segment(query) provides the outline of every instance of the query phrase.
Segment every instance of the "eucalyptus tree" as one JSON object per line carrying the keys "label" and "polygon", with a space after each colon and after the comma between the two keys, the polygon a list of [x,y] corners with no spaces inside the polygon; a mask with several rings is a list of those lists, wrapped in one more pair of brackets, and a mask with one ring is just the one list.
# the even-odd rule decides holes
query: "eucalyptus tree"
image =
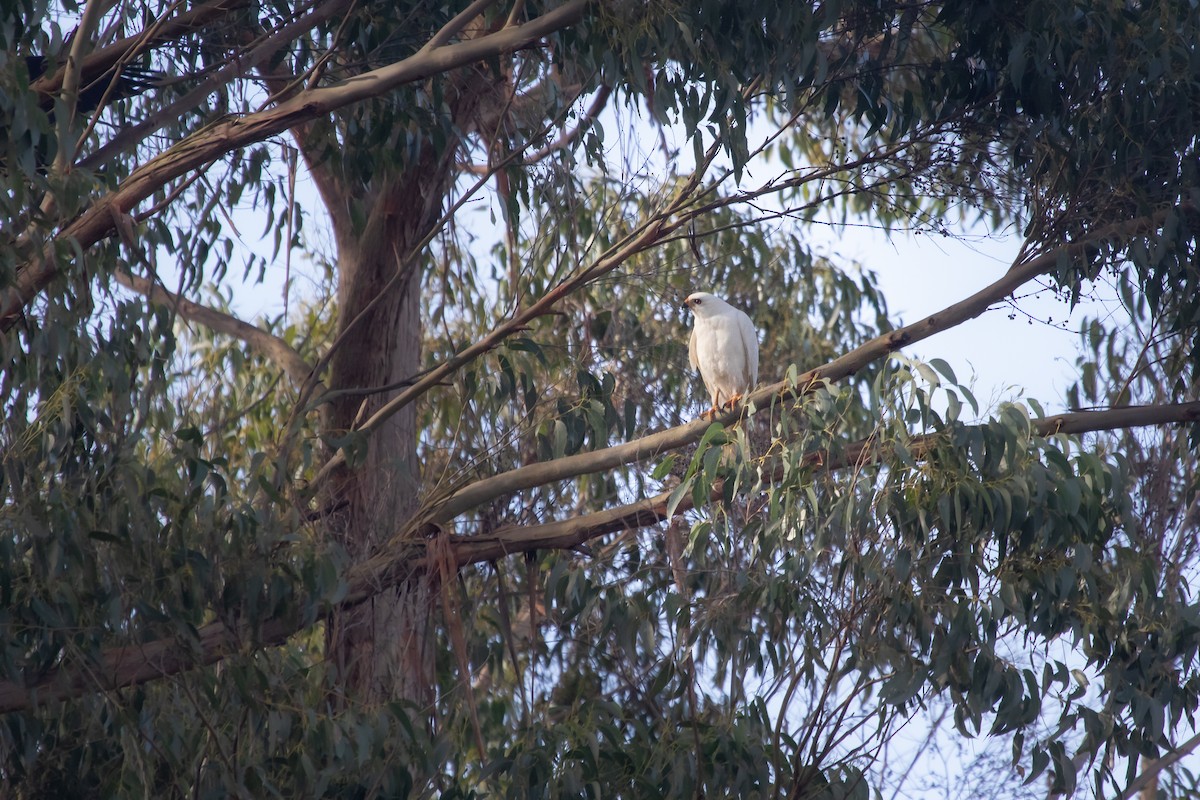
{"label": "eucalyptus tree", "polygon": [[[192,6],[89,2],[83,6],[28,3],[3,10],[3,348],[3,535],[5,779],[23,794],[225,793],[866,796],[896,774],[877,754],[926,709],[944,702],[959,733],[1003,738],[1019,771],[1069,792],[1086,770],[1098,795],[1131,791],[1169,763],[1197,706],[1196,605],[1187,587],[1193,549],[1143,544],[1187,541],[1188,515],[1138,513],[1153,496],[1190,508],[1190,466],[1158,484],[1123,452],[1072,435],[1195,420],[1195,138],[1200,108],[1197,12],[1174,3],[945,2],[821,3],[476,2],[441,4],[319,0],[297,6],[217,0]],[[1052,413],[1016,404],[982,411],[944,362],[920,364],[894,356],[904,345],[966,323],[1031,280],[1049,277],[1069,299],[1111,274],[1153,322],[1161,380],[1149,406]],[[1005,277],[942,312],[903,327],[891,317],[870,272],[831,262],[805,245],[804,225],[854,212],[883,227],[949,229],[965,218],[1024,228],[1025,246]],[[763,337],[764,387],[717,420],[693,420],[677,299],[699,284],[752,311]],[[323,225],[331,232],[322,284],[284,317],[249,324],[205,285],[282,271]],[[252,204],[274,242],[275,256],[238,265],[236,207]],[[300,181],[312,181],[318,205],[305,207]],[[1191,445],[1170,439],[1187,466]]]}

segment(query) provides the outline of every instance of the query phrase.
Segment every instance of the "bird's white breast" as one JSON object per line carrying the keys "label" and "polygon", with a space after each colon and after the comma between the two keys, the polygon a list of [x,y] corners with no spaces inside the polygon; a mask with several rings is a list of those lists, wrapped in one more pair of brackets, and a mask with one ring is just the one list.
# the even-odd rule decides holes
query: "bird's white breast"
{"label": "bird's white breast", "polygon": [[724,399],[750,390],[746,347],[736,318],[732,315],[724,315],[708,319],[697,319],[695,323],[697,359],[702,376],[707,384],[719,391]]}

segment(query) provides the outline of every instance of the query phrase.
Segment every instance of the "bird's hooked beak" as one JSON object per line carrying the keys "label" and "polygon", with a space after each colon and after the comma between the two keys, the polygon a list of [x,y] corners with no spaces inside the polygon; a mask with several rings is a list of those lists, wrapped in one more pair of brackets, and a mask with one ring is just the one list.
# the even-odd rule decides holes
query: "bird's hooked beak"
{"label": "bird's hooked beak", "polygon": [[680,309],[686,311],[691,309],[691,305],[687,299],[685,299],[680,306]]}

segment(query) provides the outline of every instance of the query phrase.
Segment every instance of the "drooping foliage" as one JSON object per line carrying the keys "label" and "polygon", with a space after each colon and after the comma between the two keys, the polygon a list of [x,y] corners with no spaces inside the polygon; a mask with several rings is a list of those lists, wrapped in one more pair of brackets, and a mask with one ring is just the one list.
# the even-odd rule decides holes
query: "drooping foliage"
{"label": "drooping foliage", "polygon": [[[1196,419],[1195,131],[1200,128],[1200,13],[1180,2],[611,2],[266,4],[224,0],[196,5],[24,3],[0,9],[0,230],[0,405],[0,629],[4,633],[0,778],[15,796],[709,796],[818,798],[952,794],[931,770],[895,766],[975,737],[990,744],[960,775],[970,794],[1132,793],[1150,780],[1171,797],[1195,789],[1186,765],[1157,761],[1190,743],[1199,696],[1194,432],[1161,424]],[[905,328],[890,313],[872,272],[814,244],[808,226],[853,219],[890,230],[1019,225],[1027,236],[1013,274],[1050,278],[1069,300],[1110,280],[1133,324],[1089,323],[1071,415],[1032,401],[982,409],[944,360],[910,361],[898,349],[1000,302],[1018,283]],[[679,299],[698,286],[751,311],[761,336],[765,384],[745,413],[702,421]],[[288,284],[286,313],[245,324],[239,277],[280,286],[310,256],[309,291]],[[343,658],[382,663],[419,651],[432,654],[414,692],[383,692]],[[1154,419],[1104,410],[1133,403],[1161,406]],[[419,299],[419,325],[396,325]]]}

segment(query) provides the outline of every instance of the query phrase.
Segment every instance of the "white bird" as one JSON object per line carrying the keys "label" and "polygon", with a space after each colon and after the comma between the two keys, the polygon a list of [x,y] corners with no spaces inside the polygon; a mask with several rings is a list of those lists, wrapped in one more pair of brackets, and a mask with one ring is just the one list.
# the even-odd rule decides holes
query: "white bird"
{"label": "white bird", "polygon": [[732,406],[755,386],[758,376],[759,347],[757,333],[751,320],[744,312],[732,306],[720,298],[706,292],[696,292],[685,298],[684,307],[693,311],[694,323],[689,344],[689,362],[693,368],[698,368],[712,401],[711,416],[726,404]]}

